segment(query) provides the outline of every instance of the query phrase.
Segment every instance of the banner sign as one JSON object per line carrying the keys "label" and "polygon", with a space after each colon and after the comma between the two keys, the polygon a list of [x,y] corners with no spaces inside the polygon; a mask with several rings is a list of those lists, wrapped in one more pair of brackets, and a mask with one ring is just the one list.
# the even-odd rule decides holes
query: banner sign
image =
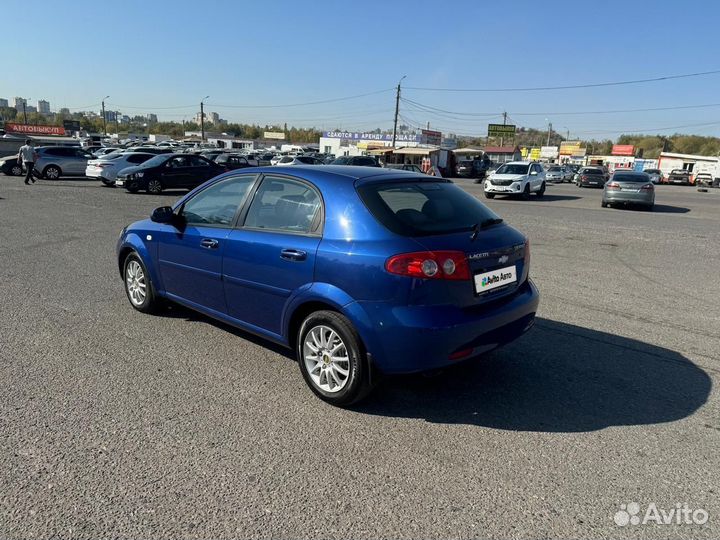
{"label": "banner sign", "polygon": [[76,120],[63,120],[63,128],[67,131],[80,131],[81,128],[80,121]]}
{"label": "banner sign", "polygon": [[422,137],[422,141],[424,144],[440,146],[442,142],[442,133],[438,131],[429,130],[423,129],[421,131]]}
{"label": "banner sign", "polygon": [[558,157],[558,146],[542,146],[540,150],[540,156],[543,158],[548,158],[553,159]]}
{"label": "banner sign", "polygon": [[634,145],[613,145],[611,155],[622,156],[634,156]]}
{"label": "banner sign", "polygon": [[13,133],[18,133],[32,135],[56,135],[65,136],[65,128],[60,126],[40,125],[31,125],[12,123],[5,123],[5,131]]}
{"label": "banner sign", "polygon": [[564,141],[560,143],[559,152],[560,155],[579,155],[580,148],[581,142],[579,141]]}
{"label": "banner sign", "polygon": [[[383,134],[371,133],[353,132],[330,131],[324,132],[322,137],[357,141],[361,140],[388,141],[392,142],[392,134]],[[396,134],[396,142],[421,142],[421,135],[411,134]]]}
{"label": "banner sign", "polygon": [[516,129],[516,125],[492,124],[488,124],[488,137],[514,137]]}
{"label": "banner sign", "polygon": [[285,138],[285,133],[283,132],[264,132],[263,134],[263,138],[268,139],[284,140]]}
{"label": "banner sign", "polygon": [[532,161],[538,161],[541,157],[541,149],[539,148],[531,148],[528,155],[528,159]]}

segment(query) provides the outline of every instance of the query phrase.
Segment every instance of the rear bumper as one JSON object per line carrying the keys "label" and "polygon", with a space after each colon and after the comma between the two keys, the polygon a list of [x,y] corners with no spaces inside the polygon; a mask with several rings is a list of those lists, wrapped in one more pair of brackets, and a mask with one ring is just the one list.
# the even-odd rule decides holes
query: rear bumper
{"label": "rear bumper", "polygon": [[582,186],[587,187],[597,187],[601,188],[605,186],[605,181],[604,179],[594,180],[582,180],[582,179],[579,181]]}
{"label": "rear bumper", "polygon": [[[527,280],[512,297],[496,301],[471,309],[462,309],[452,306],[399,306],[376,302],[360,302],[372,325],[372,341],[366,344],[373,357],[376,367],[386,374],[410,373],[442,368],[479,355],[514,340],[532,327],[539,302],[539,292],[531,281]],[[463,351],[462,358],[451,360],[450,355]]]}
{"label": "rear bumper", "polygon": [[647,193],[643,192],[638,193],[621,191],[605,191],[603,195],[603,200],[608,203],[621,203],[632,204],[653,205],[655,197],[654,192]]}

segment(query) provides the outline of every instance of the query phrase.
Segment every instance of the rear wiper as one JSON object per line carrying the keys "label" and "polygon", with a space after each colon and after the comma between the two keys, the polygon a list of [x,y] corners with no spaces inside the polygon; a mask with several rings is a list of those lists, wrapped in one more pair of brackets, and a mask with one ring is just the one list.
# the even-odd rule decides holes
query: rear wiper
{"label": "rear wiper", "polygon": [[473,226],[471,235],[469,240],[474,241],[477,237],[479,231],[486,228],[503,222],[503,218],[489,218],[477,223]]}

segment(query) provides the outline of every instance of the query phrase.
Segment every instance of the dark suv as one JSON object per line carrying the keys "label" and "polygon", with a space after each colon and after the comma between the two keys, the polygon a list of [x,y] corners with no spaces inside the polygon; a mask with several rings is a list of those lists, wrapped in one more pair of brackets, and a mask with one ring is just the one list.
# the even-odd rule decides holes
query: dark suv
{"label": "dark suv", "polygon": [[332,165],[345,165],[360,166],[381,167],[377,160],[373,157],[369,156],[342,156],[337,158],[330,163]]}
{"label": "dark suv", "polygon": [[491,164],[491,160],[476,159],[474,160],[463,160],[458,163],[456,169],[457,175],[460,177],[472,178],[476,179],[476,183],[486,177],[489,168]]}

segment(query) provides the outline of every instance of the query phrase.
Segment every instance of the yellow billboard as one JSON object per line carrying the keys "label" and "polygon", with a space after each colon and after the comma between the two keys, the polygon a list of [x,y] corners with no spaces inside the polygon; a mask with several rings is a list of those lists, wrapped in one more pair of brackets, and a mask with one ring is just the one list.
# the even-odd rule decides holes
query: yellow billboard
{"label": "yellow billboard", "polygon": [[581,147],[581,141],[565,141],[560,143],[559,154],[562,155],[578,155]]}

